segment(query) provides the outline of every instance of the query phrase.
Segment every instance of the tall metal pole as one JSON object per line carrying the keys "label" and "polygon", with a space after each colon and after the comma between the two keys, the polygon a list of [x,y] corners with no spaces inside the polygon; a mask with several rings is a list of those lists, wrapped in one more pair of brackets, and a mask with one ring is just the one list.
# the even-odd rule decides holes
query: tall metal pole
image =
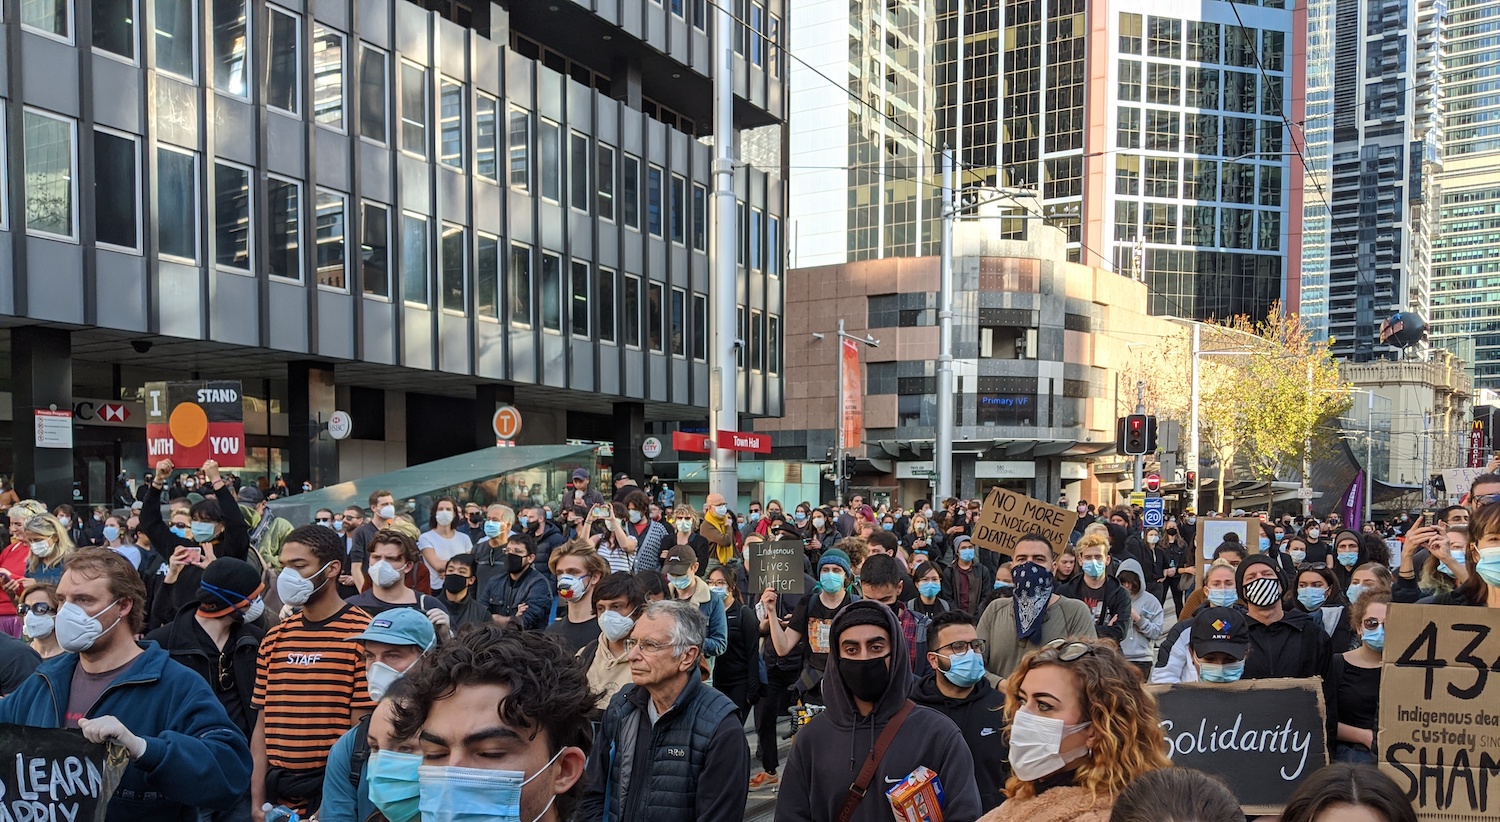
{"label": "tall metal pole", "polygon": [[1368,400],[1366,434],[1367,447],[1365,497],[1364,503],[1365,513],[1364,522],[1373,522],[1373,485],[1374,481],[1373,472],[1373,429],[1374,395],[1373,390],[1366,390]]}
{"label": "tall metal pole", "polygon": [[945,145],[942,155],[942,201],[940,278],[938,298],[939,352],[937,364],[937,419],[934,449],[934,466],[937,480],[935,498],[935,504],[954,495],[952,446],[954,437],[954,396],[952,367],[953,353],[953,249],[952,226],[954,215],[954,155],[952,149]]}
{"label": "tall metal pole", "polygon": [[836,408],[835,412],[836,442],[833,467],[834,467],[835,501],[836,505],[841,507],[844,503],[844,456],[847,445],[844,418],[846,399],[844,389],[845,373],[843,352],[845,328],[845,320],[841,318],[838,322],[838,332],[836,336],[836,360],[837,364],[836,383]]}
{"label": "tall metal pole", "polygon": [[[1137,493],[1143,492],[1145,455],[1137,455],[1135,458],[1133,491]],[[1144,381],[1137,381],[1137,401],[1135,414],[1146,414],[1144,403]]]}
{"label": "tall metal pole", "polygon": [[[713,47],[717,53],[713,82],[714,104],[713,126],[715,155],[712,166],[715,186],[713,274],[710,297],[713,302],[713,343],[710,353],[710,426],[713,432],[738,430],[736,335],[737,331],[737,221],[734,182],[735,137],[733,117],[733,80],[734,76],[733,21],[726,4],[720,4],[715,18]],[[721,494],[731,506],[738,507],[737,452],[714,447],[709,454],[709,492]]]}
{"label": "tall metal pole", "polygon": [[[1197,473],[1200,469],[1200,408],[1200,363],[1201,341],[1201,324],[1195,321],[1192,326],[1191,382],[1190,393],[1190,432],[1189,441],[1188,470]],[[1196,509],[1198,491],[1196,483],[1189,500],[1189,505]]]}
{"label": "tall metal pole", "polygon": [[[1302,500],[1302,514],[1304,518],[1311,516],[1312,500],[1310,493],[1310,472],[1311,468],[1310,455],[1310,442],[1311,432],[1310,427],[1304,438],[1301,469],[1301,490],[1299,494]],[[1308,401],[1312,402],[1314,396],[1313,389],[1313,366],[1310,362],[1307,367],[1308,383]],[[1270,487],[1268,482],[1268,497],[1274,502],[1274,492]],[[1272,505],[1268,504],[1267,511],[1271,510]]]}

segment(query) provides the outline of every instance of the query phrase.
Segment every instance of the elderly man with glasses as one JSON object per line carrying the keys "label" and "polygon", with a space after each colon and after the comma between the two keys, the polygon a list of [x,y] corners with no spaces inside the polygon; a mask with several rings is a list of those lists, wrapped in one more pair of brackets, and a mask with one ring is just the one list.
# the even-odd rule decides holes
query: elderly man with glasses
{"label": "elderly man with glasses", "polygon": [[730,699],[702,682],[700,667],[708,621],[690,601],[666,600],[647,604],[625,644],[633,681],[614,696],[604,714],[586,770],[588,786],[576,818],[617,822],[742,821],[748,792],[750,757],[743,726]]}

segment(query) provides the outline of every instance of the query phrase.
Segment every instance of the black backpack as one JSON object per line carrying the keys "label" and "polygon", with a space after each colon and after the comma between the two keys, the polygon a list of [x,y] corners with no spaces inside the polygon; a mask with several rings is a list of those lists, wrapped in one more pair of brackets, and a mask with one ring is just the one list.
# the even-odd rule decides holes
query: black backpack
{"label": "black backpack", "polygon": [[357,789],[361,780],[363,770],[371,754],[368,738],[368,729],[372,714],[366,714],[354,728],[355,734],[354,747],[350,757],[349,781],[351,786]]}

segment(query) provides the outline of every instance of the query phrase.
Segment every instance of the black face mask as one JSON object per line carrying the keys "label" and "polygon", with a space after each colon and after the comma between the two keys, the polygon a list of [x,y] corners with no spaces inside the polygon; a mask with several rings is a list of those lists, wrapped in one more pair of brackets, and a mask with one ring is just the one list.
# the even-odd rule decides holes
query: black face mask
{"label": "black face mask", "polygon": [[506,559],[506,566],[508,574],[518,574],[524,569],[524,557],[512,554],[507,554]]}
{"label": "black face mask", "polygon": [[890,675],[889,664],[892,657],[888,656],[865,660],[839,659],[841,677],[855,698],[865,702],[875,703],[883,695],[890,683]]}
{"label": "black face mask", "polygon": [[453,574],[447,574],[444,579],[443,588],[447,593],[451,595],[459,593],[467,587],[469,578],[463,575]]}
{"label": "black face mask", "polygon": [[475,525],[480,525],[484,519],[484,514],[481,512],[476,512],[471,514],[470,514],[468,518],[471,523]]}

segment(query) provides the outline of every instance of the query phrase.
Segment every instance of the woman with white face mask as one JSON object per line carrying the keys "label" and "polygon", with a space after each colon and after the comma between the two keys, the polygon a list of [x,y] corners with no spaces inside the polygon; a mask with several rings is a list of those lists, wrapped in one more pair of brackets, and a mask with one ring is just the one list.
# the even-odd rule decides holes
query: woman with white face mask
{"label": "woman with white face mask", "polygon": [[23,528],[23,539],[30,547],[27,569],[27,587],[35,583],[57,584],[62,577],[64,558],[75,549],[75,545],[60,522],[54,515],[43,513],[30,518]]}
{"label": "woman with white face mask", "polygon": [[[447,561],[455,555],[474,552],[474,542],[470,536],[456,529],[459,518],[459,508],[455,500],[449,497],[441,497],[434,503],[428,530],[422,533],[417,546],[428,569],[430,584],[433,590],[439,589],[442,584]],[[368,564],[374,564],[372,559]]]}
{"label": "woman with white face mask", "polygon": [[30,641],[31,646],[43,660],[52,658],[64,652],[56,640],[54,631],[56,615],[61,603],[56,594],[55,586],[48,584],[39,584],[28,589],[23,600],[23,633]]}
{"label": "woman with white face mask", "polygon": [[1006,802],[981,818],[981,822],[1015,822],[1042,818],[1083,822],[1107,822],[1116,796],[1133,780],[1145,773],[1171,766],[1154,696],[1144,692],[1140,675],[1109,641],[1056,640],[1027,656],[1006,682],[1012,774],[1005,788]]}

